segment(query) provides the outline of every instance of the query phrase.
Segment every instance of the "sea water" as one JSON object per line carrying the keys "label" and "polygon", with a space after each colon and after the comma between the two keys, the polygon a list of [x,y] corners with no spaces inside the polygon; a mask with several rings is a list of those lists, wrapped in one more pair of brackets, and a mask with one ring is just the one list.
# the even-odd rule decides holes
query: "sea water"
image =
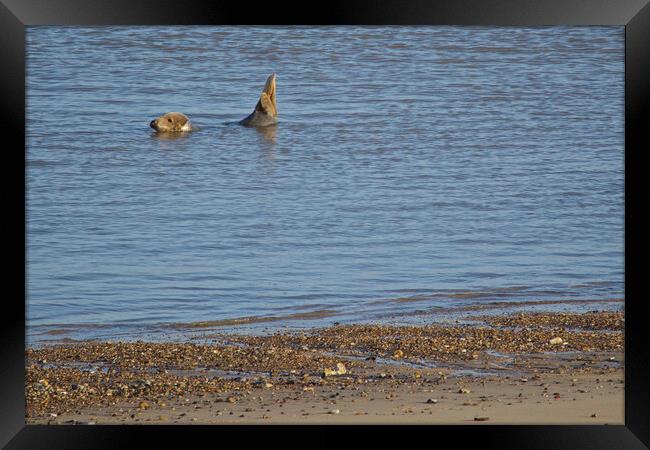
{"label": "sea water", "polygon": [[[273,316],[283,323],[319,324],[327,320],[375,320],[411,310],[498,300],[622,298],[624,270],[624,27],[177,27],[29,27],[27,33],[26,302],[29,340],[48,333],[101,329],[104,336],[137,335],[166,325]],[[278,126],[263,130],[229,124],[251,113],[269,73],[277,73]],[[157,135],[147,124],[167,111],[182,111],[199,129],[179,136]]]}

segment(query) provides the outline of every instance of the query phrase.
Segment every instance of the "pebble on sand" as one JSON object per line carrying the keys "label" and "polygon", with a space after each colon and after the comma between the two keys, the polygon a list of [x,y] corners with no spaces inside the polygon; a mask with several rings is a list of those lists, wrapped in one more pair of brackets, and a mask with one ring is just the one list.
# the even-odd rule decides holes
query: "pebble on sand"
{"label": "pebble on sand", "polygon": [[328,377],[326,376],[342,375],[347,373],[347,369],[344,364],[339,362],[336,369],[332,369],[326,368],[323,371],[323,376]]}

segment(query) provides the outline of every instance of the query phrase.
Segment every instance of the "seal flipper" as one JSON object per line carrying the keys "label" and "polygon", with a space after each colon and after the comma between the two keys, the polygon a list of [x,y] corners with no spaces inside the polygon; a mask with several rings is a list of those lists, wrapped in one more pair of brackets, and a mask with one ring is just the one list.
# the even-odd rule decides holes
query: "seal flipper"
{"label": "seal flipper", "polygon": [[277,117],[277,112],[273,103],[271,99],[267,93],[263,92],[260,96],[258,103],[256,106],[255,111],[257,111],[265,113],[272,117]]}
{"label": "seal flipper", "polygon": [[255,110],[264,112],[273,117],[277,117],[276,92],[276,74],[272,73],[267,79],[263,91],[260,96],[260,99],[257,104]]}
{"label": "seal flipper", "polygon": [[277,121],[278,111],[277,113],[276,96],[276,86],[275,82],[276,78],[275,72],[267,78],[263,92],[262,92],[253,112],[239,123],[245,126],[263,126],[274,125]]}

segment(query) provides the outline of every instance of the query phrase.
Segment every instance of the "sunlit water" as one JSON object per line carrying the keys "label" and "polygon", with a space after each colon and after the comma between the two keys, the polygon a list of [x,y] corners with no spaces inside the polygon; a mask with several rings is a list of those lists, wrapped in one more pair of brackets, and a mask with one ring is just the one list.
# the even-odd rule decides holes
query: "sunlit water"
{"label": "sunlit water", "polygon": [[[134,335],[163,324],[320,312],[329,320],[370,320],[419,309],[493,300],[621,298],[623,294],[624,192],[624,28],[616,27],[477,28],[473,27],[107,27],[85,28],[37,27],[28,28],[27,107],[27,305],[29,338],[69,325],[105,325],[105,334],[127,329]],[[226,124],[249,115],[270,72],[277,72],[279,126],[263,131]],[[147,123],[166,111],[184,111],[201,130],[173,139],[155,135]]]}

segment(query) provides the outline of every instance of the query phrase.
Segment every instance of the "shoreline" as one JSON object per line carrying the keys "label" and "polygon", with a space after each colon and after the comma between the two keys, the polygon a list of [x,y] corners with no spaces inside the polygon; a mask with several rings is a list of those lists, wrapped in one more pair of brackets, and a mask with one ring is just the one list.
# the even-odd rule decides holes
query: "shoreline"
{"label": "shoreline", "polygon": [[504,423],[623,424],[624,378],[624,315],[622,311],[596,311],[581,313],[514,311],[506,316],[476,315],[461,324],[453,322],[416,325],[351,324],[259,335],[220,333],[204,336],[205,343],[104,342],[82,341],[26,349],[26,423],[49,424],[300,423]]}
{"label": "shoreline", "polygon": [[[334,309],[320,309],[282,314],[237,317],[224,319],[212,319],[193,322],[175,322],[138,325],[120,325],[100,323],[37,325],[39,331],[28,333],[28,346],[34,347],[81,341],[114,340],[120,339],[128,343],[143,340],[153,342],[183,342],[189,339],[199,341],[212,332],[239,334],[266,334],[278,331],[296,331],[320,328],[339,323],[348,324],[421,325],[431,323],[441,323],[466,322],[480,315],[505,314],[519,310],[531,312],[536,311],[560,312],[570,306],[570,312],[587,312],[591,310],[612,311],[622,309],[625,300],[616,297],[589,299],[529,300],[523,301],[493,300],[485,302],[445,306],[438,306],[401,312],[390,312],[378,314],[367,318],[351,318]],[[381,300],[381,303],[402,302],[403,299]],[[416,298],[408,303],[418,304],[422,299]]]}

